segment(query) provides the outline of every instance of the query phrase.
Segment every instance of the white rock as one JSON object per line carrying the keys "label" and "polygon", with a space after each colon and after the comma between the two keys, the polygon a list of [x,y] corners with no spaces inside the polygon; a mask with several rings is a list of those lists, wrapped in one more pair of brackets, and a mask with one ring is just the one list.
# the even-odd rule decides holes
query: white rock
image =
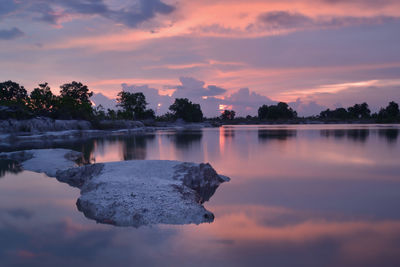
{"label": "white rock", "polygon": [[78,152],[61,149],[47,149],[45,150],[33,150],[22,152],[2,153],[12,159],[23,161],[22,165],[24,169],[33,171],[44,172],[51,176],[56,176],[59,181],[65,182],[73,186],[81,188],[81,195],[77,202],[78,209],[84,213],[86,217],[93,219],[99,222],[123,226],[131,226],[138,227],[142,225],[157,224],[182,224],[212,222],[215,216],[203,207],[202,203],[210,198],[221,183],[230,180],[226,177],[218,175],[210,164],[200,164],[176,161],[158,160],[138,160],[95,164],[72,168],[75,160],[80,156]]}

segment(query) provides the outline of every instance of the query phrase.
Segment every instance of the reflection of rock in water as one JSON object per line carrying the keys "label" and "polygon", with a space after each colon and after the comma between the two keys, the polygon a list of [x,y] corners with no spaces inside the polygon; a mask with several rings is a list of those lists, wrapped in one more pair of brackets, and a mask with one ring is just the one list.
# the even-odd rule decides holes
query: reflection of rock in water
{"label": "reflection of rock in water", "polygon": [[263,141],[261,142],[272,140],[284,141],[290,138],[296,137],[297,133],[297,131],[296,130],[284,129],[259,129],[258,132],[258,137],[259,141]]}
{"label": "reflection of rock in water", "polygon": [[202,131],[200,130],[186,130],[182,131],[174,132],[172,134],[168,134],[167,137],[171,139],[175,144],[178,149],[182,149],[184,150],[190,148],[191,146],[200,145],[202,137]]}
{"label": "reflection of rock in water", "polygon": [[78,209],[83,212],[85,216],[98,222],[122,226],[131,226],[138,227],[144,225],[163,223],[164,224],[182,224],[212,222],[215,216],[203,207],[202,203],[210,198],[220,184],[230,179],[220,175],[208,164],[200,164],[174,161],[154,160],[139,160],[94,164],[76,167],[74,161],[80,153],[68,150],[58,149],[48,149],[46,150],[32,150],[26,152],[2,153],[3,157],[11,157],[18,156],[21,160],[24,169],[45,173],[56,178],[60,181],[81,189],[81,195],[77,202]]}
{"label": "reflection of rock in water", "polygon": [[20,165],[17,161],[13,160],[5,159],[0,159],[0,178],[4,176],[9,173],[14,174],[16,174],[22,171],[22,169]]}
{"label": "reflection of rock in water", "polygon": [[354,141],[361,142],[365,142],[368,138],[370,133],[369,129],[337,129],[333,130],[322,130],[320,131],[320,135],[328,138],[333,137],[337,139],[342,139],[346,137],[348,139]]}
{"label": "reflection of rock in water", "polygon": [[[123,154],[125,160],[138,159],[146,159],[146,149],[147,143],[155,138],[154,134],[138,134],[128,134],[117,136],[82,138],[63,139],[62,141],[58,140],[31,140],[16,143],[12,150],[29,150],[38,148],[42,149],[59,148],[69,149],[82,152],[82,155],[78,162],[81,165],[95,162],[94,153],[95,149],[98,149],[102,147],[107,143],[116,143],[121,142],[123,145]],[[0,147],[0,149],[4,151],[11,150],[9,147]]]}
{"label": "reflection of rock in water", "polygon": [[390,128],[392,129],[379,129],[378,133],[379,137],[386,139],[386,140],[388,143],[392,143],[396,142],[397,139],[399,135],[399,129],[395,128]]}

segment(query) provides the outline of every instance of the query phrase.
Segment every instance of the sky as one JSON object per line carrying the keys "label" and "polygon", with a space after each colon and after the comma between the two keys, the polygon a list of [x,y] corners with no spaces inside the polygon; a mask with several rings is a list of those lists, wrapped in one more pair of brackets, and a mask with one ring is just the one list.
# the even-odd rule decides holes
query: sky
{"label": "sky", "polygon": [[199,1],[177,0],[0,0],[0,81],[12,80],[23,85],[30,91],[45,81],[50,84],[54,93],[59,93],[59,85],[73,81],[79,81],[87,85],[95,93],[92,99],[96,105],[102,104],[106,108],[114,106],[117,93],[122,90],[144,93],[151,109],[155,109],[158,115],[165,113],[176,97],[185,97],[196,103],[200,103],[204,114],[208,116],[217,116],[222,109],[234,109],[240,116],[255,115],[259,106],[283,101],[288,103],[302,116],[314,115],[327,108],[345,107],[366,101],[374,112],[392,101],[400,102],[400,1],[396,0],[222,0],[205,0]]}

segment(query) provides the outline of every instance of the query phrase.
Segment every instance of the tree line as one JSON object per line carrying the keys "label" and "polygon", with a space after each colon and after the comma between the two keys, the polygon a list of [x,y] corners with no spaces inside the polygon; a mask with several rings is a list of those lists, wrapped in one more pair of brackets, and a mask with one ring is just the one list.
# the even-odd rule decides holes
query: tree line
{"label": "tree line", "polygon": [[112,119],[137,120],[156,119],[161,120],[174,120],[180,118],[189,122],[199,122],[203,120],[203,114],[199,104],[194,104],[186,98],[178,98],[169,108],[170,112],[162,116],[156,118],[154,110],[146,108],[148,104],[144,95],[142,92],[133,93],[124,91],[119,92],[117,96],[117,110],[109,109],[105,110],[101,105],[94,107],[90,99],[93,94],[86,85],[75,81],[61,85],[59,95],[54,95],[51,90],[48,83],[39,84],[29,95],[24,87],[13,81],[0,82],[0,119],[26,119],[41,116],[57,119],[79,119],[92,121],[95,120]]}
{"label": "tree line", "polygon": [[323,120],[333,121],[338,120],[342,121],[357,120],[366,121],[371,120],[380,123],[387,123],[400,122],[400,113],[399,106],[395,101],[391,101],[386,108],[382,108],[376,113],[371,113],[371,112],[367,103],[357,104],[346,109],[344,108],[337,108],[333,110],[328,109],[320,113],[319,118]]}
{"label": "tree line", "polygon": [[[47,83],[39,84],[29,95],[24,87],[13,81],[0,82],[0,119],[23,119],[42,116],[58,119],[105,120],[109,119],[114,120],[120,119],[129,120],[147,120],[172,121],[180,118],[187,122],[200,122],[204,120],[203,113],[199,104],[193,103],[186,98],[177,98],[169,108],[169,112],[161,116],[156,116],[154,110],[147,108],[148,104],[142,92],[133,93],[124,91],[119,92],[117,96],[117,110],[109,109],[105,110],[101,105],[94,108],[90,99],[93,94],[86,85],[75,81],[61,85],[59,95],[54,95]],[[392,101],[385,108],[381,108],[379,112],[372,114],[367,103],[357,104],[347,108],[337,108],[333,110],[328,109],[323,111],[317,116],[310,118],[325,121],[370,121],[386,123],[400,122],[400,116],[399,105]],[[258,117],[247,116],[245,120],[274,121],[287,121],[299,119],[296,111],[289,107],[288,103],[280,102],[275,105],[263,105],[258,108]],[[237,119],[235,110],[224,110],[216,120],[231,121]]]}

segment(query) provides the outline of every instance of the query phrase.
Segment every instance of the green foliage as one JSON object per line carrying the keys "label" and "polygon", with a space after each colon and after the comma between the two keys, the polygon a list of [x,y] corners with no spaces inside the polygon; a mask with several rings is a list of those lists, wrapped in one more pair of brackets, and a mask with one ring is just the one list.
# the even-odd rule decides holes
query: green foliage
{"label": "green foliage", "polygon": [[176,98],[175,101],[169,108],[173,114],[175,118],[180,118],[187,122],[201,122],[203,119],[203,114],[201,108],[199,104],[194,104],[186,98]]}
{"label": "green foliage", "polygon": [[235,118],[236,112],[233,110],[224,110],[220,117],[223,120],[233,120]]}
{"label": "green foliage", "polygon": [[289,108],[288,104],[287,104],[283,102],[280,102],[276,105],[271,105],[269,106],[265,105],[261,106],[258,110],[258,118],[261,120],[271,120],[288,119],[292,119],[297,117],[297,112],[295,111],[291,108]]}

